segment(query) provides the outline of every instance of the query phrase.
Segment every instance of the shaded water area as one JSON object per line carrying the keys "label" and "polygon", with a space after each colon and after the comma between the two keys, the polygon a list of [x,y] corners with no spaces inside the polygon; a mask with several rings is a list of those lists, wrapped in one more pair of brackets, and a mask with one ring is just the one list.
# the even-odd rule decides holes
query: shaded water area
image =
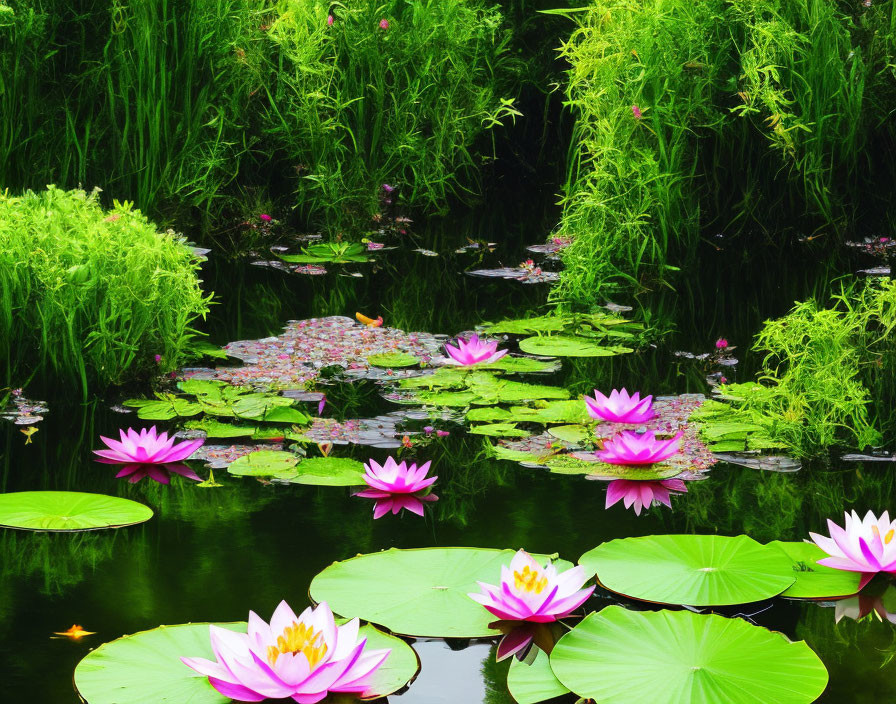
{"label": "shaded water area", "polygon": [[[50,412],[29,444],[13,424],[0,424],[2,492],[38,489],[87,491],[126,497],[151,506],[157,514],[151,521],[131,528],[73,534],[39,534],[6,530],[0,536],[0,660],[6,701],[77,702],[71,671],[89,649],[125,634],[174,623],[242,620],[250,608],[267,617],[282,598],[302,608],[311,578],[334,561],[383,549],[443,546],[521,547],[574,560],[587,550],[612,538],[667,533],[747,534],[759,541],[801,540],[843,510],[885,507],[894,490],[892,474],[878,467],[834,460],[787,474],[718,463],[705,481],[689,482],[688,493],[638,516],[618,504],[605,511],[605,483],[531,469],[485,456],[482,437],[464,434],[462,426],[411,455],[432,462],[440,498],[422,518],[406,513],[374,521],[370,502],[352,496],[347,488],[268,484],[215,471],[220,488],[205,488],[177,475],[169,485],[115,478],[116,468],[93,461],[99,435],[115,435],[119,427],[151,425],[110,409],[123,397],[98,399],[81,406],[44,391]],[[480,214],[430,223],[423,242],[441,255],[433,258],[404,248],[385,253],[374,266],[335,267],[324,277],[299,276],[212,258],[202,270],[206,285],[219,299],[207,326],[215,343],[277,335],[287,321],[330,315],[381,315],[391,327],[454,335],[484,321],[519,315],[546,303],[547,286],[465,276],[478,255],[453,253],[470,239],[501,242],[496,252],[484,254],[485,266],[515,266],[528,256],[523,246],[543,241],[550,217],[532,213],[513,222]],[[576,391],[624,386],[660,395],[708,391],[700,363],[673,357],[673,351],[706,352],[718,336],[728,337],[741,361],[732,377],[749,380],[757,363],[747,350],[762,320],[783,314],[795,301],[823,288],[835,273],[819,266],[800,268],[788,262],[731,262],[723,251],[677,295],[670,294],[651,304],[658,321],[675,328],[662,344],[628,356],[569,361],[547,381]],[[835,621],[833,604],[776,600],[724,610],[805,641],[821,656],[831,675],[824,703],[896,700],[895,632],[888,620]],[[420,675],[408,690],[389,699],[404,704],[512,702],[505,685],[506,664],[495,664],[492,642],[424,640],[413,643],[423,663]],[[326,414],[363,419],[394,410],[370,380],[328,386]],[[355,458],[383,460],[391,451],[347,445],[334,452]],[[49,638],[74,623],[97,633],[78,641]],[[362,278],[341,275],[347,268],[363,272]],[[191,464],[204,478],[209,470],[194,460]],[[600,600],[620,599],[598,589]]]}

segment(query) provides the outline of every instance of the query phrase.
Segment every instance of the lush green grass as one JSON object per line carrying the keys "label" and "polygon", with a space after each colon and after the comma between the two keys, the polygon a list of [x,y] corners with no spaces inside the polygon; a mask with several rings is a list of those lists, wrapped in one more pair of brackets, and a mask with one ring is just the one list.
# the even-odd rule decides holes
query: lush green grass
{"label": "lush green grass", "polygon": [[894,163],[888,156],[896,135],[890,115],[896,103],[894,75],[894,2],[875,2],[872,8],[831,0],[711,0],[695,3],[684,0],[597,0],[587,12],[569,14],[576,26],[560,52],[569,62],[566,100],[576,119],[559,233],[576,238],[563,257],[568,269],[555,293],[556,299],[584,307],[596,303],[614,284],[646,289],[671,280],[673,268],[695,264],[699,244],[721,235],[732,252],[792,241],[800,234],[821,237],[829,252],[850,228],[881,226],[891,219],[886,204]]}
{"label": "lush green grass", "polygon": [[51,186],[47,190],[18,197],[0,194],[0,365],[8,384],[13,377],[20,383],[28,372],[40,372],[60,381],[63,387],[80,384],[85,394],[89,384],[118,384],[150,371],[174,369],[188,351],[192,337],[191,322],[207,313],[209,298],[202,292],[197,274],[199,264],[192,252],[169,233],[162,233],[128,203],[118,203],[109,211],[102,210],[95,194],[78,191],[63,191]]}

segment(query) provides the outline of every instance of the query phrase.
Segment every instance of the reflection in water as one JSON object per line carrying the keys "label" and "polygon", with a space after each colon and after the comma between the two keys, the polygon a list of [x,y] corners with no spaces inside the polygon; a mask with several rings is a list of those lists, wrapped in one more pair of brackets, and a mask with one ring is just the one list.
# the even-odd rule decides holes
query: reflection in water
{"label": "reflection in water", "polygon": [[182,463],[169,463],[160,465],[150,464],[127,464],[116,474],[116,478],[125,479],[130,483],[136,483],[145,478],[163,484],[170,484],[172,475],[178,475],[201,483],[202,478],[198,475],[188,466]]}

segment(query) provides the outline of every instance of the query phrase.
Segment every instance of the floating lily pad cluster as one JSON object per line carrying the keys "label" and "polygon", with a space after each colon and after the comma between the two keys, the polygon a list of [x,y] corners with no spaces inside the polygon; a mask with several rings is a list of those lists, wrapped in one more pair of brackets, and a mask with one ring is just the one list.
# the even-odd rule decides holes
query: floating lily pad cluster
{"label": "floating lily pad cluster", "polygon": [[253,391],[247,387],[232,386],[220,381],[189,379],[178,384],[183,395],[160,392],[155,399],[132,399],[125,401],[123,405],[137,409],[138,417],[145,420],[166,420],[204,415],[209,416],[278,423],[305,424],[311,420],[309,415],[294,407],[295,400],[274,393]]}
{"label": "floating lily pad cluster", "polygon": [[427,365],[435,358],[441,358],[444,340],[428,333],[407,333],[396,328],[366,326],[346,317],[334,316],[290,322],[281,335],[264,339],[233,342],[224,347],[228,355],[242,360],[245,365],[237,367],[221,367],[211,370],[188,372],[187,376],[220,380],[231,384],[274,389],[305,388],[317,380],[322,369],[337,367],[359,376],[375,367],[369,360],[372,355],[376,363],[383,364],[383,355],[402,355],[401,360],[406,363],[411,356]]}
{"label": "floating lily pad cluster", "polygon": [[[518,439],[507,439],[508,432],[493,449],[496,458],[516,461],[528,467],[544,467],[555,473],[584,475],[592,479],[664,480],[675,477],[683,479],[700,479],[717,460],[698,436],[698,427],[688,420],[706,399],[702,395],[690,394],[673,397],[658,397],[654,402],[655,418],[643,424],[596,423],[587,414],[584,401],[546,403],[531,409],[520,408],[510,409],[506,417],[491,416],[501,423],[519,429],[521,425],[535,423],[548,426],[543,432]],[[614,465],[598,461],[595,454],[602,440],[613,436],[622,430],[634,430],[645,427],[660,436],[670,436],[682,431],[680,452],[663,463],[640,466]]]}
{"label": "floating lily pad cluster", "polygon": [[228,472],[233,475],[265,478],[281,483],[290,483],[323,486],[363,486],[364,464],[348,458],[336,457],[320,457],[306,458],[289,451],[277,450],[258,450],[241,457],[228,466]]}
{"label": "floating lily pad cluster", "polygon": [[[809,704],[823,692],[828,678],[826,668],[807,645],[740,619],[687,611],[634,611],[613,604],[585,617],[555,643],[549,653],[535,649],[531,657],[511,662],[507,687],[519,704],[533,704],[572,692],[581,697],[622,704],[632,701],[632,680],[638,681],[637,691],[652,703],[773,701],[788,704]],[[637,599],[702,606],[745,603],[781,595],[806,596],[854,593],[859,579],[813,564],[818,555],[792,543],[762,545],[746,537],[672,535],[610,541],[585,554],[579,562],[604,585]],[[467,595],[478,590],[478,582],[493,583],[514,554],[510,551],[464,548],[429,548],[413,550],[392,549],[336,562],[314,578],[309,591],[314,602],[327,601],[336,613],[358,615],[395,633],[415,637],[488,637],[505,633],[500,623]],[[554,562],[561,571],[571,566],[558,560]]]}
{"label": "floating lily pad cluster", "polygon": [[[713,452],[739,452],[787,449],[787,445],[772,438],[766,425],[761,422],[762,418],[756,414],[737,407],[732,404],[710,399],[704,402],[691,416],[691,420],[699,424],[700,436]],[[736,387],[746,385],[731,385]]]}

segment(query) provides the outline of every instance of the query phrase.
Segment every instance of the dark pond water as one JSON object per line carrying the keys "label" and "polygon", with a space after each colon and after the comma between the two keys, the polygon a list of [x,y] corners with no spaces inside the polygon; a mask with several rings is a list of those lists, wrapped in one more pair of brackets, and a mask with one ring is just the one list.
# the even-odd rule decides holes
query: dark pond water
{"label": "dark pond water", "polygon": [[[50,412],[30,445],[11,423],[0,424],[0,491],[36,489],[93,491],[131,498],[151,506],[157,515],[143,526],[77,535],[0,532],[0,662],[4,701],[67,704],[79,701],[71,683],[73,668],[89,649],[124,634],[172,623],[243,620],[250,608],[265,616],[284,598],[300,608],[313,575],[334,561],[389,547],[472,546],[524,548],[574,559],[600,542],[618,537],[677,532],[748,534],[759,540],[799,540],[848,508],[882,510],[894,493],[893,477],[884,468],[834,462],[787,475],[717,464],[706,481],[690,483],[688,493],[639,517],[618,505],[605,511],[605,484],[552,474],[482,457],[482,438],[465,436],[459,427],[420,458],[432,459],[441,498],[422,519],[410,514],[373,521],[370,504],[341,488],[266,485],[216,472],[221,488],[205,489],[177,476],[166,486],[145,479],[135,485],[115,478],[116,469],[92,461],[99,437],[140,421],[109,410],[118,397],[77,405],[49,395]],[[467,277],[460,272],[476,259],[470,255],[425,256],[403,250],[384,256],[377,272],[364,269],[365,278],[289,276],[281,272],[214,260],[205,266],[205,281],[221,298],[208,325],[215,342],[276,335],[287,320],[326,315],[380,314],[398,328],[455,334],[484,320],[520,314],[545,302],[547,287]],[[576,390],[624,386],[660,393],[705,392],[704,371],[691,362],[675,361],[671,350],[706,351],[719,335],[739,346],[740,378],[748,378],[756,361],[743,354],[762,320],[779,314],[829,279],[829,271],[727,261],[724,252],[677,296],[669,294],[653,306],[654,314],[676,327],[668,345],[633,356],[570,364],[551,381]],[[832,680],[823,702],[896,702],[896,642],[890,622],[835,620],[831,606],[778,600],[739,609],[758,623],[808,641],[828,666]],[[490,642],[417,641],[423,669],[412,687],[390,700],[407,704],[511,702]],[[541,217],[510,229],[504,220],[474,219],[433,224],[426,246],[448,253],[471,237],[502,241],[501,249],[486,258],[488,266],[514,265],[526,257],[521,245],[542,241],[546,230]],[[369,385],[356,392],[330,389],[331,405],[358,418],[392,409]],[[75,622],[98,634],[76,641],[49,638]],[[339,447],[338,451],[361,459],[386,457],[386,451]]]}

